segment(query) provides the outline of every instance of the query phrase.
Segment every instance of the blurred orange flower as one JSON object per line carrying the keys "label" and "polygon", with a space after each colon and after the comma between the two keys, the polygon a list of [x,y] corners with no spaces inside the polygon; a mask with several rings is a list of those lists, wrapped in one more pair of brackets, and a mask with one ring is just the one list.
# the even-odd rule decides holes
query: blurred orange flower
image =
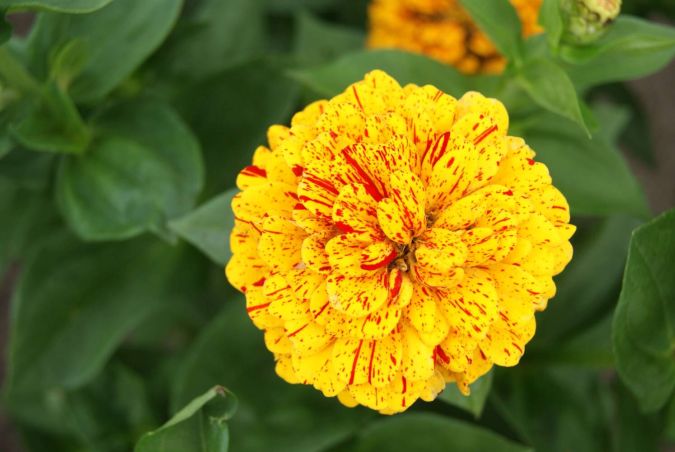
{"label": "blurred orange flower", "polygon": [[[370,29],[367,46],[374,48],[396,48],[426,55],[453,66],[466,73],[499,73],[503,71],[506,62],[486,36],[480,30],[457,0],[373,0],[369,8]],[[538,13],[543,0],[511,0],[521,21],[524,36],[528,36],[541,32],[542,28],[537,23]]]}

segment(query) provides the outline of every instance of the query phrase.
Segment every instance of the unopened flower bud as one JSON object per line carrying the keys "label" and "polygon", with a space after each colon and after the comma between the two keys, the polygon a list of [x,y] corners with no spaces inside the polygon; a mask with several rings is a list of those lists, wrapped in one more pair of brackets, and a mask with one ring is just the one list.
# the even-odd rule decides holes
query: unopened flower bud
{"label": "unopened flower bud", "polygon": [[619,14],[621,6],[621,0],[562,0],[561,5],[566,18],[566,33],[565,37],[568,41],[582,44],[591,42],[596,40],[606,31],[607,27]]}

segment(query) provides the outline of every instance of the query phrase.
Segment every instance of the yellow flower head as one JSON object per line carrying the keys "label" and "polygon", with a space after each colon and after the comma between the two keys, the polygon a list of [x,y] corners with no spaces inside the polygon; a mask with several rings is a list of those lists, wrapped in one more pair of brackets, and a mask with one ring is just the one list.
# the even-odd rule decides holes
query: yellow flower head
{"label": "yellow flower head", "polygon": [[[375,48],[396,48],[427,55],[440,61],[455,66],[465,73],[500,73],[506,64],[504,59],[485,35],[481,32],[468,14],[461,6],[458,0],[373,0],[369,8],[370,28],[368,46]],[[524,35],[529,36],[542,31],[537,22],[538,12],[543,0],[511,0],[521,21]]]}
{"label": "yellow flower head", "polygon": [[551,277],[561,271],[573,255],[569,239],[574,232],[565,198],[553,185],[546,166],[534,160],[534,153],[520,138],[508,136],[508,115],[502,103],[471,91],[458,100],[431,86],[401,85],[386,74],[376,70],[332,99],[314,102],[293,117],[290,128],[275,124],[268,131],[269,147],[259,146],[250,165],[240,172],[236,183],[242,191],[232,200],[236,221],[231,237],[232,257],[225,270],[229,281],[246,295],[247,311],[256,326],[265,331],[265,343],[275,357],[277,373],[288,382],[308,384],[352,407],[358,403],[387,414],[403,411],[419,398],[430,401],[451,381],[468,395],[469,385],[494,365],[515,366],[535,331],[535,311],[544,309],[556,290]]}

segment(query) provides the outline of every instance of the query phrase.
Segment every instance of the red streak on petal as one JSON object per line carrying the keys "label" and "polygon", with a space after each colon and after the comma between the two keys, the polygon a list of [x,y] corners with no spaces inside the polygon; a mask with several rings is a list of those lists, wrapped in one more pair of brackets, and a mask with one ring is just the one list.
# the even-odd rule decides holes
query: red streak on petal
{"label": "red streak on petal", "polygon": [[513,191],[509,189],[508,191],[502,193],[505,195],[509,196],[513,196]]}
{"label": "red streak on petal", "polygon": [[[450,136],[450,132],[446,132],[441,135],[437,139],[432,150],[432,153],[429,159],[432,167],[434,167],[438,161],[442,158],[446,151]],[[440,149],[438,148],[440,143]]]}
{"label": "red streak on petal", "polygon": [[335,226],[342,231],[346,233],[351,233],[356,232],[356,230],[350,226],[343,222],[337,221],[339,222],[335,222]]}
{"label": "red streak on petal", "polygon": [[443,363],[447,364],[450,362],[450,358],[448,357],[440,346],[436,346],[434,350],[435,359],[436,357],[440,359]]}
{"label": "red streak on petal", "polygon": [[398,272],[394,282],[394,286],[390,289],[390,297],[392,301],[399,295],[402,284],[403,276],[401,272]]}
{"label": "red streak on petal", "polygon": [[309,196],[300,196],[299,199],[302,203],[311,202],[315,202],[315,203],[323,205],[329,208],[332,208],[332,204],[331,204],[327,202],[308,197]]}
{"label": "red streak on petal", "polygon": [[358,174],[361,178],[365,189],[376,201],[380,202],[383,198],[372,179],[353,157],[349,154],[350,147],[348,146],[342,150],[342,154],[350,166],[355,169]]}
{"label": "red streak on petal", "polygon": [[381,261],[373,264],[366,264],[362,263],[360,266],[361,269],[366,270],[375,270],[386,266],[394,260],[395,260],[398,255],[396,248],[392,252]]}
{"label": "red streak on petal", "polygon": [[359,344],[355,352],[355,355],[352,366],[351,373],[349,381],[349,385],[353,384],[355,376],[356,368],[359,356],[363,342],[363,338],[362,340],[360,340]]}
{"label": "red streak on petal", "polygon": [[252,285],[256,287],[260,287],[263,286],[264,283],[266,279],[267,278],[263,277],[261,279],[253,283]]}
{"label": "red streak on petal", "polygon": [[239,173],[242,175],[253,177],[261,177],[265,178],[267,175],[266,170],[257,166],[253,165],[251,165],[246,167]]}
{"label": "red streak on petal", "polygon": [[269,303],[266,303],[254,306],[249,307],[246,309],[248,313],[254,312],[255,311],[266,308],[271,304],[271,302],[267,302]]}
{"label": "red streak on petal", "polygon": [[298,329],[288,335],[288,337],[292,337],[299,333],[300,332],[309,325],[309,322]]}
{"label": "red streak on petal", "polygon": [[361,110],[364,111],[364,108],[361,102],[355,85],[352,85],[352,90],[355,98]]}
{"label": "red streak on petal", "polygon": [[315,319],[319,317],[324,311],[327,308],[329,304],[329,302],[326,302],[324,305],[314,317]]}
{"label": "red streak on petal", "polygon": [[567,210],[566,207],[562,206],[559,206],[555,205],[551,207],[554,209],[565,210]]}
{"label": "red streak on petal", "polygon": [[533,159],[527,159],[529,165],[532,166],[536,163],[535,162]]}
{"label": "red streak on petal", "polygon": [[489,136],[489,135],[498,130],[498,126],[497,125],[493,125],[493,126],[489,128],[482,133],[474,140],[474,144],[476,145],[480,143]]}
{"label": "red streak on petal", "polygon": [[304,169],[302,166],[298,165],[294,165],[292,169],[292,171],[294,174],[294,175],[298,177],[302,175],[304,171]]}
{"label": "red streak on petal", "polygon": [[290,289],[290,286],[287,286],[280,289],[278,289],[272,292],[267,294],[267,297],[271,297],[278,294],[279,293],[285,290]]}
{"label": "red streak on petal", "polygon": [[261,234],[262,232],[253,222],[241,219],[242,218],[235,217],[235,221],[236,220],[249,225],[254,228],[257,232]]}
{"label": "red streak on petal", "polygon": [[371,354],[369,362],[368,381],[368,383],[371,383],[373,367],[373,363],[375,350],[377,343],[375,340],[372,344]]}
{"label": "red streak on petal", "polygon": [[304,180],[317,186],[322,188],[332,194],[337,195],[339,194],[339,191],[329,182],[323,179],[317,177],[313,175],[304,175]]}

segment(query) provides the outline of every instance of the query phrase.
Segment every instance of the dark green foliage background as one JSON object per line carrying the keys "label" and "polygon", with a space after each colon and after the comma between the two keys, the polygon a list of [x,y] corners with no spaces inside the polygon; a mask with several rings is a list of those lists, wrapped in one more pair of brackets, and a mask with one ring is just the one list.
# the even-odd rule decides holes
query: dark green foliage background
{"label": "dark green foliage background", "polygon": [[[675,210],[653,219],[643,192],[618,148],[628,145],[638,158],[653,164],[644,114],[621,82],[659,71],[675,57],[675,29],[638,18],[654,11],[675,17],[670,1],[625,2],[625,12],[600,39],[583,47],[567,43],[557,0],[545,0],[540,19],[548,33],[522,41],[515,13],[505,0],[461,0],[464,6],[510,61],[503,76],[466,76],[423,56],[390,50],[364,51],[366,0],[0,0],[0,16],[26,10],[39,12],[28,36],[22,38],[0,19],[0,271],[19,274],[12,298],[6,375],[2,391],[2,410],[19,433],[24,451],[246,452],[429,451],[651,451],[675,442],[675,266]],[[234,220],[229,207],[236,174],[249,160],[271,124],[288,122],[292,113],[313,99],[333,96],[374,68],[384,69],[403,83],[433,84],[457,97],[472,89],[503,100],[510,112],[512,134],[525,137],[569,201],[578,231],[573,240],[576,257],[557,281],[558,293],[538,319],[538,331],[519,367],[495,370],[474,384],[468,400],[450,387],[432,404],[419,402],[404,414],[386,418],[363,408],[348,409],[308,387],[287,385],[275,375],[273,360],[245,313],[243,298],[226,284],[221,267],[229,258],[228,234]]]}

